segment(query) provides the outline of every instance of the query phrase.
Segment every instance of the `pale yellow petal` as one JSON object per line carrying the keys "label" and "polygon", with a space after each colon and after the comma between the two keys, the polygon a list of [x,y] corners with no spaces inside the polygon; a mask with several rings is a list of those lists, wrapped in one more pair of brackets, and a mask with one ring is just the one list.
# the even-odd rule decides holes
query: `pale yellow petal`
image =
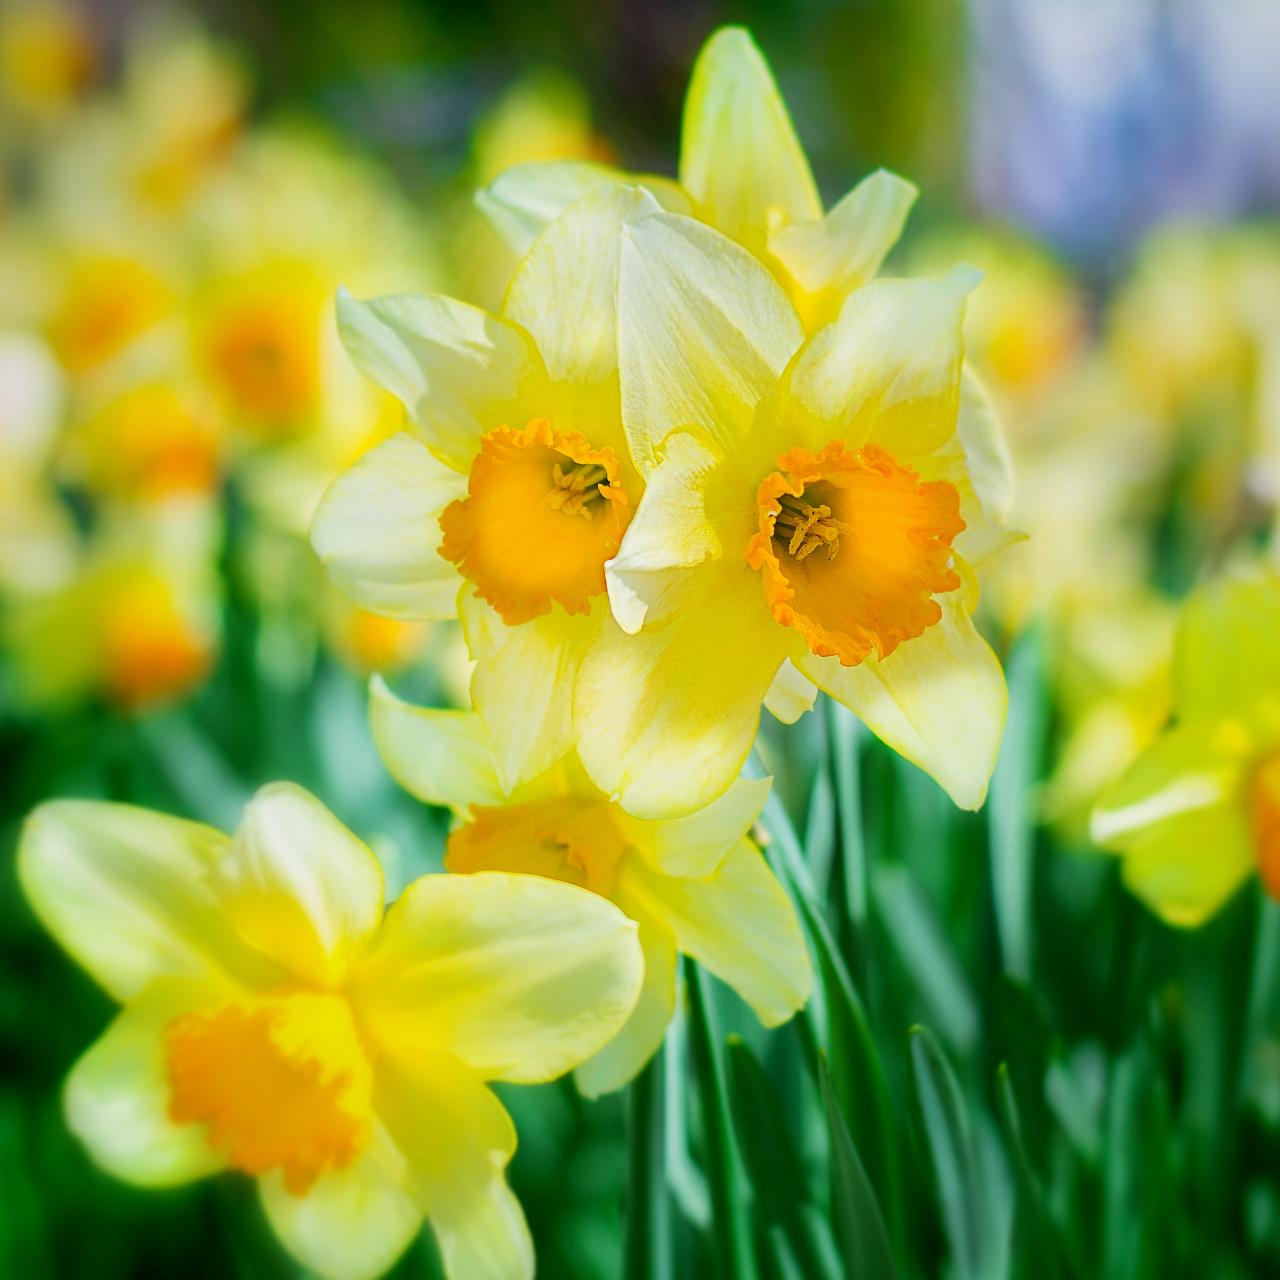
{"label": "pale yellow petal", "polygon": [[793,906],[759,850],[748,838],[739,839],[714,875],[701,879],[662,875],[634,858],[625,864],[618,891],[627,899],[641,904],[645,912],[671,930],[680,951],[690,955],[737,991],[767,1027],[786,1021],[807,1001],[812,985],[812,971],[804,940]]}
{"label": "pale yellow petal", "polygon": [[763,698],[789,648],[789,633],[770,618],[757,575],[745,569],[733,575],[720,574],[706,591],[665,623],[631,636],[607,628],[584,660],[574,699],[580,758],[595,783],[633,815],[644,818],[670,818],[690,813],[720,796],[736,778],[755,737]]}
{"label": "pale yellow petal", "polygon": [[961,270],[944,280],[876,280],[851,294],[836,320],[813,336],[796,360],[787,377],[787,401],[780,412],[797,442],[817,451],[836,438],[852,448],[872,441],[885,447],[897,461],[909,465],[940,447],[957,430],[963,350],[962,329],[966,296],[973,284],[971,274]]}
{"label": "pale yellow petal", "polygon": [[483,872],[465,875],[431,875],[413,882],[390,911],[374,950],[361,965],[354,981],[366,1031],[389,1052],[410,1053],[437,1051],[453,1053],[486,1078],[531,1083],[555,1078],[581,1063],[614,1035],[635,1006],[644,970],[634,925],[609,901],[576,886],[536,876]]}
{"label": "pale yellow petal", "polygon": [[547,410],[547,378],[531,339],[521,329],[474,307],[448,298],[393,295],[361,302],[344,293],[338,299],[339,327],[345,347],[364,375],[402,400],[422,440],[445,462],[462,473],[468,472],[483,433],[503,424],[518,429]]}
{"label": "pale yellow petal", "polygon": [[1183,605],[1176,631],[1174,681],[1176,712],[1181,719],[1192,720],[1238,715],[1249,716],[1266,701],[1280,700],[1280,573],[1262,567],[1237,570],[1196,590]]}
{"label": "pale yellow petal", "polygon": [[403,432],[372,449],[333,482],[322,499],[311,530],[311,543],[338,588],[362,607],[389,617],[406,619],[453,618],[461,580],[454,566],[437,554],[441,538],[439,518],[444,507],[466,493],[466,477],[440,463],[423,444]]}
{"label": "pale yellow petal", "polygon": [[655,468],[649,472],[646,488],[616,556],[606,564],[606,579],[613,616],[628,634],[669,619],[705,588],[707,570],[724,558],[726,545],[740,550],[753,532],[754,493],[715,444],[689,432],[677,431],[664,440],[654,456]]}
{"label": "pale yellow petal", "polygon": [[607,614],[607,600],[598,598],[590,615],[569,617],[560,609],[518,626],[508,626],[493,608],[465,590],[459,604],[468,647],[476,665],[471,682],[472,703],[485,722],[500,785],[509,792],[553,766],[573,747],[573,691],[584,652],[589,650]]}
{"label": "pale yellow petal", "polygon": [[899,238],[918,191],[913,184],[883,169],[866,176],[820,220],[779,225],[768,238],[769,250],[795,281],[798,305],[810,332],[835,318],[846,296],[872,279]]}
{"label": "pale yellow petal", "polygon": [[664,208],[672,212],[687,214],[692,213],[692,204],[687,194],[673,181],[656,175],[628,173],[607,165],[582,161],[547,161],[521,164],[509,168],[476,194],[476,203],[516,257],[524,257],[540,232],[579,199],[604,187],[620,184],[642,187]]}
{"label": "pale yellow petal", "polygon": [[113,1176],[142,1187],[165,1187],[185,1183],[221,1169],[223,1158],[206,1142],[203,1126],[173,1124],[168,1115],[169,1098],[164,1033],[169,1022],[208,1001],[211,988],[201,983],[160,980],[131,1001],[73,1067],[64,1087],[64,1108],[69,1129],[83,1142],[96,1164]]}
{"label": "pale yellow petal", "polygon": [[698,877],[712,874],[757,819],[769,795],[771,778],[737,778],[724,793],[709,804],[683,817],[658,821],[649,821],[619,814],[617,820],[629,843],[642,853],[655,868],[669,875]]}
{"label": "pale yellow petal", "polygon": [[516,1147],[515,1129],[500,1102],[470,1069],[445,1054],[429,1054],[407,1059],[396,1057],[380,1065],[374,1104],[406,1161],[409,1185],[426,1215],[438,1242],[447,1280],[532,1280],[534,1269],[533,1245],[521,1207],[506,1183],[504,1171]]}
{"label": "pale yellow petal", "polygon": [[389,1269],[415,1238],[423,1223],[423,1210],[409,1185],[407,1162],[379,1124],[367,1149],[347,1168],[323,1174],[303,1196],[286,1191],[278,1171],[259,1179],[259,1194],[268,1223],[288,1251],[311,1272],[327,1280],[373,1280]]}
{"label": "pale yellow petal", "polygon": [[476,712],[421,707],[397,698],[379,677],[370,684],[370,718],[375,744],[389,772],[401,786],[423,802],[462,811],[473,805],[497,805],[504,797],[494,765],[493,752],[482,721]]}
{"label": "pale yellow petal", "polygon": [[797,660],[797,667],[824,691],[858,715],[880,739],[934,777],[960,808],[976,809],[982,806],[998,752],[1007,708],[1007,688],[999,661],[953,594],[939,598],[943,618],[918,637],[904,642],[885,659],[869,657],[857,666],[843,667],[836,658],[818,658],[808,654]]}
{"label": "pale yellow petal", "polygon": [[381,920],[386,887],[377,857],[316,798],[294,784],[280,782],[261,788],[246,808],[230,852],[215,872],[223,910],[242,937],[298,977],[326,985],[341,978],[355,954],[373,937]]}
{"label": "pale yellow petal", "polygon": [[765,59],[748,32],[740,27],[721,28],[707,41],[695,64],[684,110],[680,163],[680,182],[698,204],[700,216],[759,256],[767,252],[769,227],[779,222],[808,221],[821,217],[821,205],[809,166]]}
{"label": "pale yellow petal", "polygon": [[580,1093],[593,1099],[623,1087],[634,1079],[662,1045],[675,1005],[678,955],[674,941],[665,929],[646,919],[639,918],[639,937],[644,957],[645,972],[640,997],[630,1017],[611,1041],[575,1071],[575,1081]]}
{"label": "pale yellow petal", "polygon": [[619,285],[619,356],[624,420],[634,462],[643,474],[655,467],[662,442],[677,428],[691,428],[734,458],[751,435],[757,408],[801,343],[803,335],[798,316],[782,288],[765,267],[742,248],[701,223],[673,214],[656,214],[623,229]]}
{"label": "pale yellow petal", "polygon": [[1134,892],[1170,923],[1190,926],[1203,922],[1234,892],[1254,867],[1253,848],[1244,793],[1246,776],[1255,745],[1239,725],[1200,723],[1185,724],[1164,733],[1102,798],[1092,814],[1091,833],[1097,843],[1124,856],[1124,878]]}
{"label": "pale yellow petal", "polygon": [[90,801],[54,800],[38,807],[25,825],[17,854],[21,886],[40,920],[59,943],[117,1000],[126,1001],[158,977],[222,978],[259,976],[265,969],[230,927],[210,876],[230,847],[229,837],[209,827],[131,806]]}
{"label": "pale yellow petal", "polygon": [[764,698],[764,705],[778,721],[788,724],[794,723],[814,707],[818,691],[817,686],[799,671],[788,658],[781,666]]}

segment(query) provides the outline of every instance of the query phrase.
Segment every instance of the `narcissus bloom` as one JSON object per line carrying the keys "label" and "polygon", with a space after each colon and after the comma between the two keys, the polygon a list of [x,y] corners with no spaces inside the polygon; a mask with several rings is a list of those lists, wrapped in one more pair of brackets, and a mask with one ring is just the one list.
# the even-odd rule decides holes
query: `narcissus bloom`
{"label": "narcissus bloom", "polygon": [[573,746],[572,693],[580,662],[609,622],[604,565],[617,551],[642,489],[622,429],[616,356],[615,293],[620,225],[658,206],[636,189],[608,188],[580,201],[541,236],[515,273],[501,317],[444,297],[339,300],[340,323],[351,356],[370,378],[399,397],[410,413],[412,434],[402,433],[369,452],[328,490],[313,527],[313,544],[340,588],[368,609],[402,618],[452,617],[459,611],[476,668],[471,695],[496,747],[499,775],[508,789],[548,769]]}
{"label": "narcissus bloom", "polygon": [[1197,590],[1184,605],[1174,642],[1174,721],[1095,807],[1091,831],[1098,844],[1123,856],[1125,882],[1155,911],[1171,924],[1194,926],[1209,918],[1254,871],[1269,894],[1280,899],[1280,642],[1280,578],[1275,571],[1261,569],[1234,574]]}
{"label": "narcissus bloom", "polygon": [[636,1002],[643,967],[634,925],[606,901],[572,886],[510,874],[419,878],[384,916],[384,881],[375,855],[309,794],[278,783],[257,793],[233,838],[201,825],[122,805],[63,800],[37,808],[25,828],[19,852],[20,882],[41,920],[67,950],[125,1008],[72,1070],[64,1090],[67,1122],[105,1171],[141,1186],[170,1187],[229,1167],[256,1176],[265,1215],[285,1245],[308,1269],[335,1280],[376,1276],[391,1265],[429,1217],[449,1276],[459,1280],[510,1280],[533,1275],[532,1246],[522,1213],[503,1176],[517,1140],[508,1115],[484,1081],[536,1082],[555,1078],[590,1056],[622,1026]]}
{"label": "narcissus bloom", "polygon": [[711,36],[697,59],[685,104],[678,185],[657,176],[624,173],[604,165],[576,161],[518,165],[498,177],[476,200],[515,251],[523,253],[540,230],[584,193],[620,181],[645,186],[665,208],[697,217],[727,235],[763,261],[787,291],[809,332],[833,318],[849,293],[872,278],[897,239],[917,193],[911,183],[884,171],[870,175],[825,214],[805,155],[765,59],[746,29],[726,26]]}
{"label": "narcissus bloom", "polygon": [[[800,675],[854,710],[886,742],[935,776],[960,806],[978,807],[994,768],[1007,693],[999,663],[969,618],[977,594],[972,567],[1010,541],[1001,524],[1009,499],[1008,455],[983,396],[962,370],[961,328],[970,276],[962,271],[945,280],[875,281],[852,293],[835,321],[808,340],[786,292],[754,256],[697,220],[663,212],[623,228],[619,274],[619,352],[624,417],[631,453],[648,486],[607,574],[613,612],[626,636],[606,631],[586,659],[577,686],[575,713],[582,761],[597,784],[636,816],[671,816],[707,804],[735,778],[755,734],[760,707],[781,668],[789,685]],[[804,701],[768,696],[785,718],[795,718]]]}
{"label": "narcissus bloom", "polygon": [[686,952],[735,989],[768,1027],[786,1021],[807,1001],[812,981],[809,959],[792,905],[748,833],[769,792],[768,779],[738,780],[710,806],[674,821],[646,821],[629,816],[594,786],[571,753],[542,775],[509,795],[503,792],[484,729],[475,713],[421,708],[401,701],[375,680],[370,707],[375,740],[393,776],[422,801],[452,808],[459,819],[446,848],[446,866],[453,872],[521,871],[579,885],[613,901],[637,923],[645,960],[644,987],[633,1014],[611,1042],[576,1071],[579,1089],[592,1096],[621,1087],[634,1077],[661,1045],[675,1003],[677,955]]}

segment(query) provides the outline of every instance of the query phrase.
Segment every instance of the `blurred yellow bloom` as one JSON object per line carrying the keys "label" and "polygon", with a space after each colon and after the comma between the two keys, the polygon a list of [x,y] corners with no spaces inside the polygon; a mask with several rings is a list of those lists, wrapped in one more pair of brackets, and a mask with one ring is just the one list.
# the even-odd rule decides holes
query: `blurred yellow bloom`
{"label": "blurred yellow bloom", "polygon": [[521,263],[499,317],[444,297],[388,297],[365,303],[344,296],[339,303],[340,325],[351,356],[368,377],[397,396],[409,411],[412,428],[369,452],[331,487],[316,516],[312,542],[338,587],[367,609],[402,619],[461,616],[476,667],[471,695],[495,742],[499,774],[508,789],[546,770],[570,750],[574,740],[572,692],[579,665],[602,631],[612,627],[605,595],[605,563],[617,550],[641,488],[626,448],[620,413],[614,316],[619,226],[655,205],[635,189],[607,188],[576,205],[545,234]]}
{"label": "blurred yellow bloom", "polygon": [[539,231],[584,193],[615,181],[641,184],[668,210],[695,216],[733,239],[765,263],[787,291],[808,332],[833,319],[847,295],[873,277],[899,235],[916,194],[914,186],[883,170],[868,177],[825,214],[805,155],[764,58],[746,29],[726,26],[710,36],[695,65],[684,109],[678,186],[669,180],[582,162],[520,165],[501,175],[476,197],[480,205],[516,252],[524,252]]}
{"label": "blurred yellow bloom", "polygon": [[331,587],[325,594],[324,633],[329,647],[349,666],[360,674],[393,673],[411,665],[424,657],[435,627],[429,622],[389,618],[351,604]]}
{"label": "blurred yellow bloom", "polygon": [[126,712],[140,711],[183,697],[202,681],[211,668],[218,641],[218,585],[214,563],[219,533],[217,515],[201,502],[176,501],[149,509],[109,511],[83,552],[73,544],[67,549],[74,568],[11,598],[5,618],[4,640],[19,677],[19,694],[34,705],[59,704],[98,695]]}
{"label": "blurred yellow bloom", "polygon": [[768,1027],[784,1022],[807,1001],[812,981],[808,956],[792,905],[747,833],[768,796],[769,780],[739,780],[714,804],[675,821],[644,821],[627,815],[591,782],[572,753],[509,796],[503,793],[482,723],[474,713],[420,708],[401,701],[375,680],[370,708],[375,740],[390,771],[404,787],[425,802],[452,808],[459,821],[448,841],[445,864],[452,872],[471,873],[495,870],[530,873],[580,885],[615,902],[638,926],[645,959],[645,982],[634,1013],[611,1042],[576,1071],[580,1090],[592,1096],[621,1087],[636,1075],[661,1044],[675,1004],[677,953],[688,953],[735,989]]}
{"label": "blurred yellow bloom", "polygon": [[700,222],[663,211],[626,227],[620,251],[618,339],[624,417],[631,453],[648,486],[607,575],[610,602],[623,632],[605,631],[584,662],[574,698],[580,755],[593,780],[633,814],[657,818],[694,810],[728,788],[752,745],[762,701],[790,720],[805,704],[769,694],[775,680],[814,684],[854,710],[884,741],[931,773],[962,807],[981,805],[1004,723],[1006,689],[998,661],[969,619],[976,596],[972,567],[1006,545],[1010,476],[999,430],[977,385],[962,375],[961,329],[970,277],[962,271],[945,280],[875,281],[851,293],[837,320],[808,340],[789,298],[755,257]]}
{"label": "blurred yellow bloom", "polygon": [[1280,643],[1280,576],[1271,570],[1259,568],[1231,574],[1196,591],[1185,604],[1177,628],[1174,664],[1174,722],[1096,806],[1091,826],[1095,842],[1123,856],[1125,882],[1155,911],[1172,924],[1193,926],[1210,917],[1252,872],[1257,872],[1270,895],[1280,898]]}
{"label": "blurred yellow bloom", "polygon": [[265,1213],[277,1235],[303,1265],[329,1280],[365,1280],[389,1268],[429,1217],[451,1280],[512,1280],[533,1275],[532,1242],[503,1172],[516,1146],[512,1121],[484,1081],[539,1082],[560,1076],[597,1051],[629,1016],[638,995],[642,964],[635,926],[610,904],[575,887],[524,875],[424,876],[384,915],[384,879],[375,855],[311,796],[290,784],[274,784],[252,799],[233,838],[205,826],[126,806],[70,800],[49,802],[30,816],[19,849],[20,882],[42,923],[124,1009],[71,1071],[64,1094],[67,1122],[105,1171],[141,1186],[167,1187],[230,1168],[255,1176]]}
{"label": "blurred yellow bloom", "polygon": [[97,53],[83,17],[72,6],[51,0],[17,0],[0,10],[0,100],[11,110],[39,118],[57,116],[74,101],[87,84],[95,68]]}

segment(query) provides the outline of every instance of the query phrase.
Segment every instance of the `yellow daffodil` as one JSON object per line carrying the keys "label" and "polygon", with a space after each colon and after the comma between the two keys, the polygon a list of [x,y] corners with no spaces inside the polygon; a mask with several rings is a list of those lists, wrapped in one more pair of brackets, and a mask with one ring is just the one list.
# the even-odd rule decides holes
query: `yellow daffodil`
{"label": "yellow daffodil", "polygon": [[476,199],[515,251],[523,253],[540,230],[585,192],[619,181],[641,184],[666,208],[697,217],[733,239],[765,263],[787,291],[809,332],[833,318],[849,293],[873,277],[898,237],[916,194],[914,186],[884,170],[870,175],[824,215],[811,170],[768,66],[747,30],[728,26],[710,36],[695,65],[684,110],[678,186],[663,178],[632,174],[584,161],[519,165],[500,176]]}
{"label": "yellow daffodil", "polygon": [[124,1009],[70,1072],[64,1095],[67,1122],[105,1171],[135,1184],[164,1188],[229,1168],[255,1176],[264,1210],[277,1235],[304,1266],[329,1280],[365,1280],[389,1268],[429,1217],[451,1280],[516,1280],[533,1275],[532,1245],[521,1210],[503,1176],[517,1142],[511,1120],[485,1081],[532,1083],[559,1077],[598,1050],[627,1018],[637,999],[642,963],[634,925],[609,903],[576,887],[526,875],[428,876],[415,881],[384,915],[384,879],[375,855],[314,798],[290,784],[274,784],[252,799],[233,838],[206,826],[127,806],[65,799],[44,804],[29,819],[19,849],[20,882],[43,924]]}
{"label": "yellow daffodil", "polygon": [[521,871],[580,885],[613,901],[638,924],[646,977],[637,1007],[615,1038],[576,1072],[579,1089],[592,1096],[621,1087],[635,1076],[661,1044],[675,1005],[677,953],[688,953],[735,989],[768,1027],[785,1021],[807,1001],[812,980],[807,952],[793,908],[748,833],[768,794],[770,781],[740,779],[710,806],[674,821],[646,821],[629,816],[591,783],[572,753],[512,794],[504,794],[483,725],[474,713],[423,708],[404,703],[375,680],[371,710],[375,741],[393,776],[420,800],[451,808],[459,819],[446,848],[446,867],[453,872]]}
{"label": "yellow daffodil", "polygon": [[1103,798],[1093,812],[1092,831],[1096,843],[1123,856],[1125,883],[1169,923],[1191,927],[1207,919],[1256,871],[1269,894],[1280,899],[1280,637],[1280,575],[1262,568],[1233,574],[1197,590],[1184,605],[1176,633],[1173,682],[1174,722]]}
{"label": "yellow daffodil", "polygon": [[972,567],[1010,540],[1000,523],[1010,495],[1006,454],[984,399],[963,382],[961,329],[970,276],[962,271],[945,280],[876,281],[852,293],[835,321],[808,340],[788,296],[754,256],[696,220],[663,212],[624,228],[619,268],[619,349],[624,419],[633,457],[648,485],[618,553],[606,569],[612,609],[625,635],[606,630],[583,664],[574,701],[580,754],[593,780],[634,814],[656,818],[696,809],[729,786],[751,745],[763,699],[792,719],[804,701],[780,695],[801,677],[846,704],[889,744],[932,774],[962,807],[981,805],[998,748],[1007,697],[1000,665],[969,619],[975,595]]}
{"label": "yellow daffodil", "polygon": [[34,705],[64,703],[95,696],[131,713],[184,697],[209,674],[217,648],[219,591],[215,563],[221,529],[215,512],[203,502],[173,501],[150,509],[111,511],[86,548],[71,548],[75,566],[40,589],[27,590],[10,600],[3,627],[6,647],[18,673],[19,694]]}
{"label": "yellow daffodil", "polygon": [[0,11],[0,103],[27,122],[55,119],[65,113],[88,84],[99,56],[85,15],[72,6],[51,0],[17,0]]}
{"label": "yellow daffodil", "polygon": [[546,770],[574,746],[572,690],[583,657],[611,625],[605,591],[605,562],[616,553],[641,491],[622,430],[616,352],[614,299],[620,225],[658,206],[635,189],[607,188],[580,201],[540,237],[515,274],[500,317],[443,297],[388,297],[369,302],[341,298],[338,311],[345,340],[354,360],[372,380],[395,394],[409,411],[412,428],[370,451],[327,492],[313,527],[313,544],[339,588],[368,609],[400,618],[452,617],[459,611],[476,668],[471,693],[495,746],[500,777],[508,789]]}

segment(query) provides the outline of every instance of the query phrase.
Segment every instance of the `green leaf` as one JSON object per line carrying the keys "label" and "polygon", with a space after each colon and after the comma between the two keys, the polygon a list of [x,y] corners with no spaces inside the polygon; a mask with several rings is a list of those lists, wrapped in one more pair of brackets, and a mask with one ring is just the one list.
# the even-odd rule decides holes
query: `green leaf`
{"label": "green leaf", "polygon": [[827,1067],[824,1061],[820,1066],[819,1079],[830,1144],[832,1211],[846,1276],[860,1280],[897,1280],[898,1275],[880,1207],[862,1164],[835,1094]]}
{"label": "green leaf", "polygon": [[662,1048],[632,1084],[629,1091],[627,1129],[629,1166],[626,1217],[625,1277],[629,1280],[667,1280],[674,1275],[674,1266],[670,1198],[666,1178],[665,1108],[664,1095],[666,1072],[666,1052]]}
{"label": "green leaf", "polygon": [[702,1119],[704,1156],[712,1204],[712,1228],[716,1238],[715,1253],[726,1280],[757,1280],[758,1273],[752,1239],[749,1199],[733,1135],[722,1048],[714,1024],[705,974],[694,962],[686,959],[685,966],[689,1003],[691,1042]]}
{"label": "green leaf", "polygon": [[939,1201],[943,1223],[957,1275],[965,1280],[989,1280],[994,1272],[992,1243],[988,1237],[975,1150],[961,1089],[953,1071],[933,1033],[919,1025],[910,1030],[911,1076]]}

